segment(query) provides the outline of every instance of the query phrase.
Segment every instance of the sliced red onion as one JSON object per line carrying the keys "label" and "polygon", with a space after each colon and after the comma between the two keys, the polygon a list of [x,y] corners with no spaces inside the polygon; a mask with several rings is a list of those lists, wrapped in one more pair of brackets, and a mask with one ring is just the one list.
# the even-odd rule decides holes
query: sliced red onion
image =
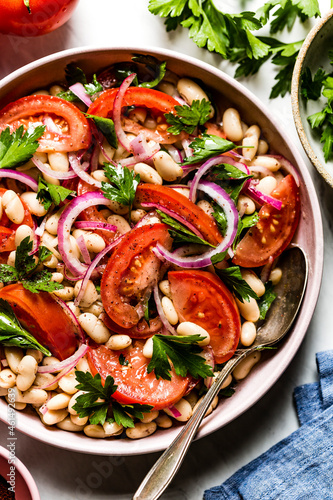
{"label": "sliced red onion", "polygon": [[105,198],[103,194],[98,192],[88,192],[77,197],[70,202],[63,211],[59,220],[58,229],[58,248],[64,262],[69,271],[75,276],[77,276],[85,274],[87,270],[87,266],[81,263],[73,254],[70,244],[70,238],[69,238],[72,225],[75,220],[83,210],[89,207],[102,204],[105,205],[109,205],[113,202]]}
{"label": "sliced red onion", "polygon": [[83,279],[79,292],[74,302],[74,305],[79,305],[80,302],[83,296],[89,280],[93,272],[97,265],[104,256],[120,242],[123,237],[123,235],[114,240],[111,244],[108,245],[97,255],[88,268]]}
{"label": "sliced red onion", "polygon": [[272,268],[274,262],[274,258],[271,256],[270,256],[268,261],[267,264],[264,265],[261,271],[260,277],[262,282],[265,283],[269,280],[269,278]]}
{"label": "sliced red onion", "polygon": [[116,232],[117,231],[117,227],[111,224],[106,223],[99,221],[75,221],[74,225],[75,225],[76,228],[86,230],[91,230],[100,229],[107,230],[112,232]]}
{"label": "sliced red onion", "polygon": [[177,333],[175,329],[170,323],[167,318],[164,312],[161,302],[158,286],[156,283],[153,290],[154,294],[154,298],[156,306],[157,312],[162,322],[164,327],[173,335],[177,335]]}
{"label": "sliced red onion", "polygon": [[31,251],[29,255],[33,255],[38,251],[40,244],[40,239],[36,232],[38,228],[36,223],[34,219],[33,221],[32,235],[33,237],[33,246]]}
{"label": "sliced red onion", "polygon": [[72,322],[75,330],[75,334],[80,338],[80,342],[83,344],[87,344],[87,336],[83,329],[81,327],[79,323],[77,318],[74,313],[67,304],[67,303],[58,297],[54,295],[54,299],[62,308],[64,312],[69,318]]}
{"label": "sliced red onion", "polygon": [[191,157],[193,154],[193,150],[190,146],[190,144],[194,141],[191,139],[183,139],[182,142],[182,146],[184,150],[185,156],[186,157]]}
{"label": "sliced red onion", "polygon": [[17,170],[5,169],[0,169],[0,178],[5,177],[7,178],[11,178],[23,183],[29,187],[34,191],[37,192],[38,188],[38,182],[30,176],[22,172],[16,171]]}
{"label": "sliced red onion", "polygon": [[148,144],[147,139],[140,134],[130,142],[131,149],[133,150],[134,155],[128,158],[123,159],[117,162],[123,166],[130,166],[140,162],[144,162],[153,167],[153,161],[151,160],[152,156],[160,150],[160,145],[156,143],[152,146]]}
{"label": "sliced red onion", "polygon": [[140,205],[145,208],[156,208],[161,211],[165,213],[171,217],[175,219],[181,223],[189,229],[195,234],[200,237],[204,239],[202,233],[191,223],[181,216],[174,212],[157,203],[152,203],[148,202],[150,203],[141,203]]}
{"label": "sliced red onion", "polygon": [[0,361],[1,365],[0,366],[5,367],[9,366],[6,358],[2,358]]}
{"label": "sliced red onion", "polygon": [[34,157],[33,155],[32,160],[36,167],[42,172],[53,178],[54,178],[62,180],[67,179],[72,179],[76,177],[77,177],[76,173],[72,171],[66,172],[61,172],[55,171],[48,167],[35,156]]}
{"label": "sliced red onion", "polygon": [[46,402],[39,408],[39,411],[43,416],[49,411],[47,405],[48,401],[50,400],[52,396],[52,392],[50,390],[48,393]]}
{"label": "sliced red onion", "polygon": [[281,164],[282,170],[293,176],[297,186],[298,188],[300,185],[300,177],[298,172],[291,162],[281,155],[264,155],[274,158]]}
{"label": "sliced red onion", "polygon": [[180,97],[178,93],[173,95],[174,99],[182,106],[186,106],[189,107],[188,103],[183,99]]}
{"label": "sliced red onion", "polygon": [[159,243],[153,248],[153,252],[162,260],[165,259],[174,264],[184,268],[197,268],[206,267],[211,264],[211,259],[214,255],[226,251],[231,245],[237,233],[238,222],[239,218],[237,210],[234,203],[228,194],[219,186],[214,183],[206,181],[201,181],[197,187],[210,197],[223,209],[226,216],[227,226],[225,235],[222,241],[217,247],[197,256],[191,257],[180,257],[175,254],[168,251]]}
{"label": "sliced red onion", "polygon": [[121,125],[121,120],[122,104],[124,95],[134,79],[137,74],[133,73],[126,78],[122,83],[117,93],[114,101],[113,112],[113,118],[115,129],[116,134],[118,139],[121,144],[127,151],[131,151],[130,141],[129,140]]}
{"label": "sliced red onion", "polygon": [[99,165],[98,161],[99,159],[99,146],[97,145],[95,145],[92,152],[90,160],[90,171],[93,172],[98,169]]}
{"label": "sliced red onion", "polygon": [[61,129],[57,125],[54,121],[50,116],[46,115],[43,119],[43,123],[48,131],[61,137],[62,133]]}
{"label": "sliced red onion", "polygon": [[282,202],[279,200],[269,195],[265,194],[258,190],[251,184],[247,188],[246,192],[252,199],[261,205],[265,204],[269,204],[278,210],[281,210],[282,206]]}
{"label": "sliced red onion", "polygon": [[39,387],[39,389],[46,389],[56,383],[68,373],[73,369],[76,364],[76,361],[75,363],[65,368],[50,382]]}
{"label": "sliced red onion", "polygon": [[85,264],[89,265],[91,264],[91,260],[90,256],[86,243],[82,234],[77,238],[76,237],[76,241],[79,248]]}
{"label": "sliced red onion", "polygon": [[69,162],[73,170],[78,177],[89,184],[100,189],[102,187],[102,183],[101,182],[96,180],[89,174],[85,171],[89,166],[89,162],[84,162],[81,166],[81,163],[79,159],[77,154],[73,153],[68,153]]}
{"label": "sliced red onion", "polygon": [[44,234],[45,228],[46,223],[49,217],[49,214],[47,214],[43,219],[40,225],[36,228],[35,233],[36,236],[40,237]]}
{"label": "sliced red onion", "polygon": [[73,355],[62,361],[51,365],[45,366],[38,366],[37,371],[39,373],[52,373],[59,372],[64,369],[69,367],[73,368],[82,357],[86,354],[89,349],[89,345],[82,344],[78,349]]}
{"label": "sliced red onion", "polygon": [[92,104],[92,101],[86,91],[83,85],[84,84],[82,84],[78,82],[70,86],[69,89],[70,90],[88,107]]}
{"label": "sliced red onion", "polygon": [[190,195],[190,200],[195,202],[196,198],[196,193],[198,184],[203,175],[214,166],[225,163],[234,166],[240,170],[250,176],[250,172],[248,168],[245,164],[238,162],[228,156],[220,155],[209,159],[200,167],[195,175],[193,180],[191,184]]}
{"label": "sliced red onion", "polygon": [[172,405],[173,406],[168,407],[168,409],[172,414],[174,418],[182,417],[180,416],[182,415],[176,407]]}
{"label": "sliced red onion", "polygon": [[183,155],[182,155],[180,150],[175,147],[174,145],[170,144],[165,144],[164,147],[165,148],[176,163],[182,163],[183,161]]}

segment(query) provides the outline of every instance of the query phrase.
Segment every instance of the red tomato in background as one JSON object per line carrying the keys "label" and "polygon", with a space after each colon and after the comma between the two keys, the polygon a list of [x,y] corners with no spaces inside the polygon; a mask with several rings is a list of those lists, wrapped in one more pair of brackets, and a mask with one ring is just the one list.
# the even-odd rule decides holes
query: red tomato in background
{"label": "red tomato in background", "polygon": [[46,129],[43,135],[39,140],[38,152],[50,152],[54,151],[61,152],[77,151],[81,149],[85,149],[89,147],[91,139],[91,135],[89,122],[77,107],[71,103],[55,96],[41,95],[30,95],[19,99],[10,103],[0,111],[0,132],[10,126],[11,132],[22,125],[27,128],[28,122],[42,122],[44,116],[49,116],[58,122],[55,122],[59,128],[59,133],[52,132]]}
{"label": "red tomato in background", "polygon": [[250,228],[238,245],[237,245],[233,263],[243,267],[258,267],[267,264],[271,257],[274,259],[280,255],[287,247],[291,241],[297,228],[300,214],[300,201],[299,190],[292,175],[286,175],[270,195],[282,202],[282,207],[280,211],[268,204],[263,205],[259,212],[259,220],[255,227]]}
{"label": "red tomato in background", "polygon": [[0,297],[8,302],[23,327],[34,336],[39,343],[50,350],[53,355],[61,360],[63,360],[72,355],[75,351],[77,346],[76,329],[73,322],[69,316],[50,294],[46,292],[33,293],[25,289],[20,283],[5,286],[0,292]]}
{"label": "red tomato in background", "polygon": [[29,0],[30,9],[30,13],[23,0],[0,0],[0,33],[31,37],[41,35],[48,33],[63,25],[71,16],[79,0]]}
{"label": "red tomato in background", "polygon": [[223,363],[232,357],[237,347],[239,341],[241,325],[239,312],[235,301],[231,293],[219,278],[211,273],[205,271],[193,270],[186,270],[182,271],[173,271],[168,273],[168,275],[173,303],[179,316],[180,321],[190,321],[204,328],[210,335],[210,344],[213,350],[215,361],[217,363]]}
{"label": "red tomato in background", "polygon": [[[109,374],[114,378],[114,382],[118,386],[116,392],[111,396],[122,404],[133,404],[135,403],[152,405],[156,411],[171,406],[180,399],[186,393],[190,379],[192,378],[177,376],[172,368],[171,380],[165,380],[161,378],[157,381],[154,371],[148,374],[147,369],[150,360],[143,356],[142,351],[145,341],[136,341],[133,345],[126,349],[121,351],[113,351],[104,346],[100,346],[96,349],[90,349],[88,352],[88,360],[91,371],[94,377],[98,372],[104,381]],[[119,363],[119,357],[121,353],[129,362],[129,366],[124,366]]]}

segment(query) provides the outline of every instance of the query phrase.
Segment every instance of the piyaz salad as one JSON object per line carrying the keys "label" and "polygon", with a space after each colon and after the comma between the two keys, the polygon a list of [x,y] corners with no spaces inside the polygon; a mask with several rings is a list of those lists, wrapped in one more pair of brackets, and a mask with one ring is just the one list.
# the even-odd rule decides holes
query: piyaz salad
{"label": "piyaz salad", "polygon": [[[150,56],[134,55],[131,62],[114,64],[89,79],[73,62],[66,67],[66,81],[17,100],[0,110],[0,362],[0,396],[15,395],[17,411],[33,407],[43,424],[97,438],[122,436],[136,440],[189,419],[197,403],[214,381],[214,375],[234,354],[238,346],[250,346],[256,338],[257,325],[265,316],[275,296],[274,285],[282,278],[277,259],[291,241],[298,224],[300,209],[298,174],[283,156],[272,153],[257,123],[244,123],[237,109],[223,107],[200,82],[170,73],[166,64]],[[261,357],[257,351],[235,369],[225,383],[219,397],[231,397],[237,383]],[[219,404],[216,397],[207,413]]]}

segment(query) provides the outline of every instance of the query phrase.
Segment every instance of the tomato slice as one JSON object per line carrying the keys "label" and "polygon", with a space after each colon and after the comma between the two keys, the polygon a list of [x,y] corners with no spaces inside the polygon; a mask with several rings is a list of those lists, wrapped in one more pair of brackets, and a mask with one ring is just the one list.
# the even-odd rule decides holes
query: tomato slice
{"label": "tomato slice", "polygon": [[106,313],[103,318],[103,321],[110,330],[116,333],[120,334],[124,334],[129,336],[135,339],[145,339],[150,337],[155,334],[162,333],[163,326],[162,322],[159,317],[150,318],[149,323],[143,318],[134,326],[128,329],[123,327],[112,321],[110,317]]}
{"label": "tomato slice", "polygon": [[224,284],[217,276],[205,271],[193,270],[185,270],[183,271],[172,271],[168,273],[168,277],[170,284],[172,299],[181,322],[188,321],[195,323],[207,330],[210,335],[210,344],[213,350],[215,361],[217,363],[223,363],[232,357],[237,347],[239,341],[241,324],[239,312],[235,301],[232,295]]}
{"label": "tomato slice", "polygon": [[70,356],[75,352],[77,345],[77,341],[75,333],[75,327],[70,317],[64,311],[60,304],[57,303],[49,293],[45,292],[33,293],[25,289],[20,283],[6,286],[0,290],[0,297],[8,302],[23,327],[33,335],[37,341],[50,350],[52,354],[61,360],[63,360]]}
{"label": "tomato slice", "polygon": [[9,126],[12,131],[16,129],[22,124],[26,130],[29,123],[42,122],[44,117],[49,116],[52,118],[59,129],[59,134],[46,129],[43,135],[39,140],[38,152],[50,152],[54,151],[61,152],[75,151],[88,148],[91,140],[91,135],[89,123],[81,111],[73,104],[55,96],[39,95],[31,95],[19,99],[7,105],[0,112],[0,132]]}
{"label": "tomato slice", "polygon": [[[21,202],[24,208],[24,219],[20,225],[12,223],[4,211],[0,220],[0,252],[10,252],[16,249],[15,240],[15,233],[17,228],[22,224],[27,225],[32,228],[34,227],[33,219],[26,205],[22,199]],[[0,188],[0,199],[7,190],[3,188]]]}
{"label": "tomato slice", "polygon": [[[159,120],[156,130],[150,130],[128,118],[124,116],[122,118],[124,130],[136,134],[143,133],[146,138],[161,143],[173,143],[182,138],[187,137],[188,134],[182,133],[176,136],[167,132],[166,129],[169,125],[165,122],[164,113],[174,113],[174,107],[180,104],[174,98],[164,93],[154,89],[147,89],[140,87],[129,87],[126,92],[123,99],[123,106],[147,107]],[[119,88],[114,88],[105,91],[92,103],[88,110],[89,114],[105,117],[112,117],[114,101]]]}
{"label": "tomato slice", "polygon": [[149,184],[140,184],[137,189],[136,194],[136,202],[140,204],[143,203],[153,203],[156,207],[161,206],[169,210],[174,212],[195,226],[200,231],[203,236],[203,238],[213,245],[217,245],[222,239],[220,232],[214,219],[204,212],[201,208],[196,205],[185,196],[171,188],[164,186]]}
{"label": "tomato slice", "polygon": [[[143,356],[142,349],[143,351],[144,341],[136,341],[133,345],[122,351],[114,351],[102,346],[88,351],[88,360],[91,371],[94,376],[99,373],[104,381],[109,374],[114,378],[115,383],[118,387],[112,397],[123,404],[132,404],[136,403],[153,405],[155,410],[159,410],[170,406],[177,402],[186,392],[190,379],[189,377],[182,377],[175,374],[174,370],[172,370],[172,377],[170,381],[161,378],[157,380],[154,373],[147,374],[147,367],[150,360]],[[128,366],[120,365],[119,360],[120,353],[129,361]]]}
{"label": "tomato slice", "polygon": [[138,324],[143,315],[140,311],[144,302],[149,298],[152,288],[157,279],[161,262],[151,250],[159,242],[164,246],[171,248],[171,239],[169,235],[167,226],[163,224],[149,224],[134,229],[125,235],[110,257],[101,281],[101,297],[105,311],[114,322],[124,328],[128,329]]}
{"label": "tomato slice", "polygon": [[280,211],[270,205],[266,204],[259,210],[259,220],[255,227],[249,229],[249,230],[237,246],[233,262],[234,264],[245,267],[258,267],[267,264],[270,258],[274,259],[279,256],[292,240],[298,224],[300,213],[300,203],[299,190],[292,175],[286,175],[271,194],[271,196],[282,201],[282,207]]}

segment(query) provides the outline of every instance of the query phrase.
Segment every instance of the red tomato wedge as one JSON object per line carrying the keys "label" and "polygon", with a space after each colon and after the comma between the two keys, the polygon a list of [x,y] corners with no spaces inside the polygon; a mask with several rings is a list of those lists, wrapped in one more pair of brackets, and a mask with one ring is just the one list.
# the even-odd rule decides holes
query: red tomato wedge
{"label": "red tomato wedge", "polygon": [[47,129],[39,140],[38,152],[50,152],[54,151],[61,152],[77,151],[81,149],[85,149],[89,147],[91,139],[91,135],[89,123],[81,111],[73,104],[55,96],[41,95],[31,95],[19,99],[7,105],[0,112],[0,132],[9,126],[12,132],[22,124],[26,130],[29,123],[38,122],[43,122],[43,118],[47,116],[51,117],[59,129],[58,134]]}
{"label": "red tomato wedge", "polygon": [[162,322],[159,317],[151,318],[149,320],[149,326],[146,320],[142,318],[136,325],[128,329],[124,328],[113,321],[106,313],[102,319],[108,328],[112,331],[119,334],[124,334],[129,336],[135,339],[145,339],[150,337],[155,334],[162,333],[163,326]]}
{"label": "red tomato wedge", "polygon": [[257,224],[249,230],[237,246],[233,262],[235,264],[244,267],[258,267],[267,264],[270,258],[274,259],[279,256],[292,240],[299,221],[300,211],[300,203],[299,190],[292,175],[286,175],[271,194],[271,196],[282,201],[282,207],[280,211],[270,205],[266,204],[259,210],[259,220]]}
{"label": "red tomato wedge", "polygon": [[[147,374],[147,367],[150,360],[143,356],[142,349],[143,351],[144,341],[136,341],[132,346],[122,351],[114,351],[102,346],[88,351],[88,360],[91,371],[94,377],[98,372],[104,381],[109,374],[114,378],[115,383],[118,387],[112,397],[123,404],[132,404],[136,403],[153,405],[155,410],[159,410],[170,406],[177,402],[186,392],[190,379],[189,377],[182,377],[175,374],[173,369],[171,373],[172,377],[170,381],[161,378],[157,381],[154,372]],[[130,362],[128,366],[120,365],[119,360],[120,353]]]}
{"label": "red tomato wedge", "polygon": [[[26,205],[22,199],[21,202],[24,208],[24,219],[20,225],[13,223],[7,216],[4,211],[0,220],[0,252],[8,252],[16,250],[15,239],[15,232],[18,227],[22,224],[27,225],[32,228],[34,227],[34,223],[31,215]],[[3,188],[0,188],[0,199],[7,190]]]}
{"label": "red tomato wedge", "polygon": [[239,312],[235,301],[232,295],[224,284],[217,276],[205,271],[193,270],[186,270],[184,271],[172,271],[168,273],[168,278],[170,283],[172,299],[181,322],[188,321],[195,323],[208,331],[210,335],[210,344],[213,350],[215,361],[217,363],[223,363],[232,357],[237,347],[239,341],[241,325]]}
{"label": "red tomato wedge", "polygon": [[33,293],[25,289],[20,283],[5,286],[0,292],[0,297],[8,302],[23,327],[33,335],[39,343],[48,348],[54,356],[62,360],[70,356],[75,352],[77,345],[77,339],[75,333],[75,327],[70,317],[65,313],[60,304],[57,303],[49,293],[45,292]]}
{"label": "red tomato wedge", "polygon": [[159,242],[169,249],[172,241],[169,235],[167,226],[163,224],[149,224],[134,229],[125,235],[110,257],[101,281],[101,296],[104,308],[111,320],[122,327],[128,329],[136,326],[143,315],[140,311],[143,305],[149,297],[153,286],[157,280],[161,262],[151,250]]}
{"label": "red tomato wedge", "polygon": [[185,219],[197,228],[202,234],[204,239],[210,243],[216,245],[221,242],[222,238],[216,223],[214,219],[204,212],[201,208],[196,205],[185,196],[171,188],[164,186],[149,184],[140,184],[137,189],[136,194],[136,202],[140,204],[145,203],[151,203],[158,207],[163,207],[175,213]]}
{"label": "red tomato wedge", "polygon": [[[122,125],[126,132],[131,132],[137,135],[142,132],[146,138],[161,143],[173,143],[181,138],[188,137],[184,132],[176,136],[167,132],[168,125],[165,120],[163,115],[166,113],[173,113],[175,106],[180,104],[174,98],[164,93],[154,89],[147,89],[140,87],[129,87],[126,92],[123,99],[123,106],[131,106],[148,108],[154,116],[158,117],[159,121],[156,130],[151,130],[135,122],[129,118],[124,116]],[[112,117],[114,101],[119,88],[114,88],[105,91],[92,103],[88,110],[89,114],[105,117]]]}

